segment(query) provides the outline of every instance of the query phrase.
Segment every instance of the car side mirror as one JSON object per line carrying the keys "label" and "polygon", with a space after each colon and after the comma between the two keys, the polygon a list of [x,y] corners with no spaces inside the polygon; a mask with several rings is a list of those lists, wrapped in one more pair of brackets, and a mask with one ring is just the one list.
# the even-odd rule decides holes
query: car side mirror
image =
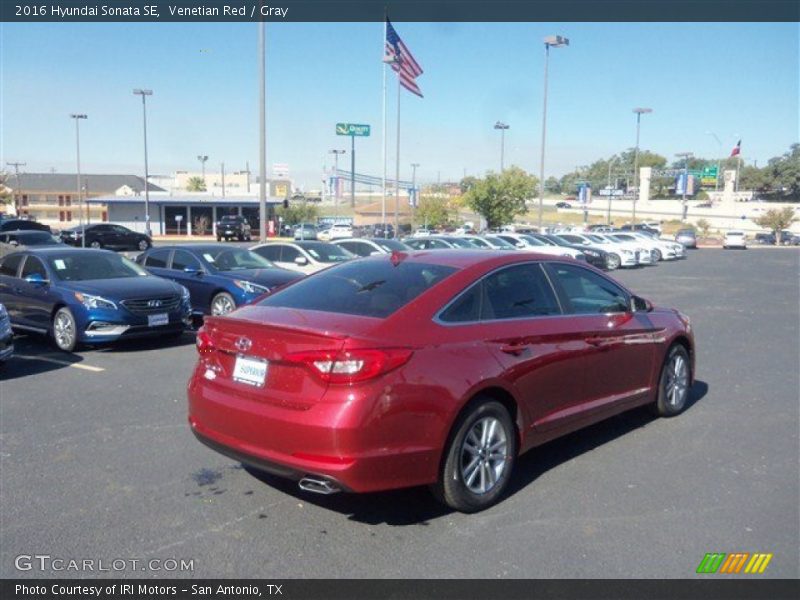
{"label": "car side mirror", "polygon": [[11,240],[7,243],[10,245],[15,247],[19,246],[19,242],[16,240]]}
{"label": "car side mirror", "polygon": [[638,296],[632,296],[630,300],[630,308],[631,312],[651,312],[653,309],[653,305],[649,300],[642,298]]}
{"label": "car side mirror", "polygon": [[184,267],[183,272],[189,275],[199,276],[203,274],[203,270],[193,267]]}
{"label": "car side mirror", "polygon": [[299,266],[304,266],[308,264],[308,260],[305,256],[299,256],[295,258],[294,262]]}
{"label": "car side mirror", "polygon": [[34,273],[24,278],[25,281],[31,284],[39,286],[43,286],[48,284],[50,280],[44,279],[39,273]]}

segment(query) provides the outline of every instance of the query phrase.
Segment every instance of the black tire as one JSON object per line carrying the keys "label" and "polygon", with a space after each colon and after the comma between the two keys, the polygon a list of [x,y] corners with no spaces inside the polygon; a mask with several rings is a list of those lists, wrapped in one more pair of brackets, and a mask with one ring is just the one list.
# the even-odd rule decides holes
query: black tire
{"label": "black tire", "polygon": [[237,236],[237,239],[239,242],[243,242],[244,240],[244,235],[241,233],[240,232]]}
{"label": "black tire", "polygon": [[97,249],[102,249],[103,247],[102,243],[98,240],[94,240],[88,245],[92,248]]}
{"label": "black tire", "polygon": [[[437,483],[431,486],[431,490],[439,501],[460,512],[471,513],[483,510],[494,504],[500,499],[507,487],[515,463],[517,451],[517,434],[512,418],[505,406],[490,397],[478,396],[464,409],[454,424],[445,449]],[[497,426],[501,427],[505,442],[504,458],[496,461],[495,469],[503,463],[499,476],[490,464],[485,471],[481,463],[487,448],[485,444],[480,450],[481,454],[470,453],[466,446],[474,447],[469,441],[471,435],[489,420],[494,420]],[[467,455],[474,456],[479,465],[472,469],[472,486],[480,472],[480,487],[484,482],[484,477],[490,482],[490,486],[483,492],[477,492],[470,488],[465,480],[465,472],[469,470],[472,462],[464,466],[464,460]],[[483,462],[487,462],[493,454],[488,454]],[[492,473],[498,478],[491,484]]]}
{"label": "black tire", "polygon": [[141,251],[145,251],[150,248],[150,243],[145,239],[143,239],[138,242],[138,250]]}
{"label": "black tire", "polygon": [[217,242],[221,242],[222,241],[222,237],[221,236],[217,236]]}
{"label": "black tire", "polygon": [[606,268],[610,271],[615,270],[621,266],[621,260],[620,256],[614,253],[609,253],[606,258]]}
{"label": "black tire", "polygon": [[51,324],[51,335],[53,342],[58,349],[65,352],[74,352],[78,345],[78,338],[77,325],[73,314],[69,308],[65,307],[61,307],[53,316]]}
{"label": "black tire", "polygon": [[[664,361],[659,379],[655,409],[656,413],[662,417],[671,417],[680,414],[687,407],[691,391],[691,364],[687,350],[683,345],[675,343],[668,351]],[[669,385],[674,383],[674,378],[677,374],[675,363],[678,360],[682,361],[686,371],[680,376],[685,378],[681,385],[682,394],[678,401],[672,394],[673,387]]]}

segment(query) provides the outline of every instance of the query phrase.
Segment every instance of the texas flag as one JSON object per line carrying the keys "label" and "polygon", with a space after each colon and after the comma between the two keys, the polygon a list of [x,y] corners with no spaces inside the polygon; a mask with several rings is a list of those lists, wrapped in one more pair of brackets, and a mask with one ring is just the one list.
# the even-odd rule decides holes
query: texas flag
{"label": "texas flag", "polygon": [[741,140],[739,140],[736,145],[732,150],[730,155],[731,157],[736,156],[740,154],[741,146]]}

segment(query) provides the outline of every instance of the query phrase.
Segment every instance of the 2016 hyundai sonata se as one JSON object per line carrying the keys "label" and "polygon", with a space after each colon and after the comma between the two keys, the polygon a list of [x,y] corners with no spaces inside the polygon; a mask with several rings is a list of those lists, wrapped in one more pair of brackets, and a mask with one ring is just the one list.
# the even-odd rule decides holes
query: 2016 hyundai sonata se
{"label": "2016 hyundai sonata se", "polygon": [[302,489],[323,493],[338,491],[364,492],[427,484],[448,506],[470,513],[494,504],[508,485],[517,455],[556,437],[640,405],[652,404],[663,417],[677,414],[686,406],[694,370],[694,343],[689,319],[674,309],[656,308],[596,269],[572,260],[529,253],[444,250],[375,256],[339,265],[297,282],[227,316],[207,318],[197,337],[199,359],[188,387],[190,424],[196,437],[217,451],[264,471],[298,480]]}

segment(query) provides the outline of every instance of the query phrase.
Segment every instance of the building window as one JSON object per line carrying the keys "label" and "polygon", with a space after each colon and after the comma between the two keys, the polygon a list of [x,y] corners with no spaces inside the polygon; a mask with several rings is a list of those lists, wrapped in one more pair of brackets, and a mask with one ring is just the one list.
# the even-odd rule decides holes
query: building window
{"label": "building window", "polygon": [[65,199],[66,206],[70,206],[71,204],[71,196],[66,194]]}
{"label": "building window", "polygon": [[64,211],[60,211],[59,214],[59,219],[61,222],[65,221],[65,213]]}
{"label": "building window", "polygon": [[103,222],[107,222],[108,220],[108,215],[107,211],[103,211],[102,214],[102,220]]}
{"label": "building window", "polygon": [[[24,206],[28,206],[28,195],[22,195],[22,201],[21,205]],[[27,213],[28,212],[24,213],[27,214]]]}
{"label": "building window", "polygon": [[72,221],[72,211],[67,211],[67,221]]}

